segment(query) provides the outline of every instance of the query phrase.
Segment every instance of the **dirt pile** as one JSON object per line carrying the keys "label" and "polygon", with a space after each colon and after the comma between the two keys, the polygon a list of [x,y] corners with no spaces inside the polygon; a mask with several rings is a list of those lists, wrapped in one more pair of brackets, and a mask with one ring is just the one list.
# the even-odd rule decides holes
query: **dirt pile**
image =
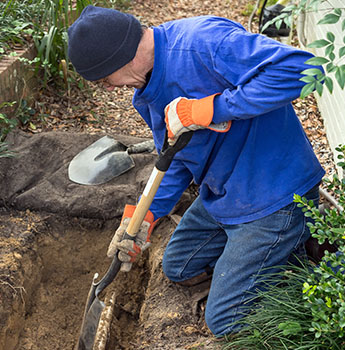
{"label": "dirt pile", "polygon": [[[68,164],[75,154],[103,135],[91,135],[64,133],[43,133],[31,136],[19,133],[11,139],[11,148],[18,153],[15,159],[0,159],[0,174],[2,185],[0,191],[0,254],[0,350],[74,349],[88,292],[94,273],[104,274],[110,263],[106,255],[107,247],[118,224],[125,203],[134,204],[141,192],[151,172],[156,156],[152,154],[135,155],[135,167],[127,173],[101,186],[84,186],[72,183],[68,180],[67,173]],[[114,293],[115,303],[107,349],[187,349],[199,344],[204,350],[210,345],[212,337],[203,321],[203,300],[197,293],[195,301],[188,289],[174,285],[162,274],[161,261],[165,246],[176,225],[170,216],[160,221],[154,232],[152,246],[128,274],[120,272],[113,283],[107,288],[104,297]],[[189,190],[183,197],[172,214],[181,216],[196,195]],[[124,144],[137,143],[143,139],[119,137]]]}
{"label": "dirt pile", "polygon": [[[105,135],[91,135],[80,133],[50,132],[33,135],[21,133],[11,134],[7,139],[11,149],[16,153],[16,157],[12,159],[0,159],[0,199],[5,206],[21,210],[28,209],[56,213],[63,215],[80,217],[109,219],[121,215],[125,203],[135,202],[142,190],[152,169],[156,156],[152,154],[141,154],[133,155],[136,166],[124,176],[120,176],[103,185],[95,186],[84,186],[71,182],[68,178],[68,166],[73,157],[89,145]],[[146,140],[129,136],[109,135],[127,145],[134,144]]]}
{"label": "dirt pile", "polygon": [[36,278],[40,273],[40,259],[32,245],[36,238],[40,224],[40,217],[28,211],[19,213],[14,211],[8,212],[5,208],[0,208],[0,349],[5,350],[10,350],[15,348],[26,312],[30,302],[30,296],[36,284]]}

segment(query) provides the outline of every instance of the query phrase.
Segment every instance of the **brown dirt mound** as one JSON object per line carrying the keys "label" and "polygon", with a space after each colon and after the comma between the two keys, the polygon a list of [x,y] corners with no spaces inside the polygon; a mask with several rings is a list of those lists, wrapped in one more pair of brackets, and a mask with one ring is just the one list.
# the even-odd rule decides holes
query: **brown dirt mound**
{"label": "brown dirt mound", "polygon": [[[145,154],[135,156],[135,168],[106,184],[98,186],[84,186],[71,183],[66,175],[69,162],[74,155],[100,136],[66,133],[42,133],[30,137],[24,134],[19,134],[11,138],[12,149],[18,152],[16,158],[0,160],[0,175],[2,179],[0,217],[0,350],[10,350],[73,349],[78,336],[87,295],[95,272],[103,276],[110,263],[105,251],[118,224],[125,203],[133,204],[140,194],[153,167],[155,155]],[[194,296],[187,288],[179,287],[167,280],[162,272],[161,263],[164,248],[176,224],[169,216],[161,221],[154,231],[153,244],[129,273],[119,273],[115,280],[105,291],[106,296],[113,292],[116,296],[107,349],[169,349],[214,348],[213,339],[203,320],[203,301],[196,292]],[[174,210],[175,214],[182,215],[195,196],[191,190],[186,192]],[[120,137],[121,141],[128,144],[140,141],[136,138],[124,139]]]}
{"label": "brown dirt mound", "polygon": [[[7,253],[1,256],[0,272],[2,285],[0,289],[1,301],[1,338],[0,349],[6,350],[73,349],[77,339],[87,295],[94,273],[104,274],[110,262],[105,256],[107,247],[118,220],[99,221],[82,219],[71,219],[59,217],[53,214],[44,218],[28,211],[24,214],[20,212],[15,216],[2,212],[1,225],[12,226],[16,232],[23,231],[17,237],[13,237],[5,244],[0,245]],[[165,218],[155,230],[152,247],[139,261],[128,274],[120,272],[113,282],[106,290],[106,295],[115,291],[116,299],[107,349],[187,349],[191,348],[214,349],[213,339],[203,320],[203,304],[199,302],[197,294],[195,299],[187,288],[177,286],[166,279],[162,272],[161,261],[164,248],[175,226],[171,219]],[[184,197],[183,204],[190,204],[190,198]],[[28,225],[32,228],[27,230]]]}

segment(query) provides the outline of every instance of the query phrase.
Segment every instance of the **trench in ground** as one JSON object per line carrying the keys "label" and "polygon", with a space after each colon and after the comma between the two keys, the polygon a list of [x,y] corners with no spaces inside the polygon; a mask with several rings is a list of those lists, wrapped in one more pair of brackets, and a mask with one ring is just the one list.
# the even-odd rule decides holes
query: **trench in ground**
{"label": "trench in ground", "polygon": [[[21,350],[62,349],[66,350],[73,349],[76,343],[78,336],[85,304],[94,273],[98,272],[101,277],[106,271],[111,261],[106,256],[107,246],[118,222],[101,223],[101,227],[85,227],[76,220],[66,224],[62,219],[55,222],[54,227],[50,227],[44,232],[39,235],[36,248],[38,259],[32,263],[37,265],[39,273],[36,277],[35,287],[26,304],[26,315],[16,348]],[[111,328],[107,349],[129,349],[135,345],[130,343],[135,337],[133,331],[136,327],[148,277],[145,254],[127,275],[120,271],[113,283],[109,286],[117,294],[113,317],[116,321],[116,326]]]}

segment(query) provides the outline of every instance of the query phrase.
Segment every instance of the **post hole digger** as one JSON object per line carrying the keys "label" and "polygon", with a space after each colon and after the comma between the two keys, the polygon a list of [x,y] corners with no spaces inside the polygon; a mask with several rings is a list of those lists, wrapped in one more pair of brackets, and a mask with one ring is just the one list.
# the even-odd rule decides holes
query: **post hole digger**
{"label": "post hole digger", "polygon": [[[189,131],[181,135],[173,145],[169,145],[167,134],[165,138],[163,147],[157,160],[154,168],[146,185],[125,233],[124,239],[134,240],[157,191],[160,184],[176,153],[185,147],[191,139],[193,132]],[[79,338],[74,350],[92,350],[98,330],[99,321],[102,313],[105,307],[105,303],[99,299],[101,292],[113,281],[120,269],[121,264],[116,253],[111,264],[103,278],[97,282],[98,274],[95,274],[89,291],[85,308]]]}

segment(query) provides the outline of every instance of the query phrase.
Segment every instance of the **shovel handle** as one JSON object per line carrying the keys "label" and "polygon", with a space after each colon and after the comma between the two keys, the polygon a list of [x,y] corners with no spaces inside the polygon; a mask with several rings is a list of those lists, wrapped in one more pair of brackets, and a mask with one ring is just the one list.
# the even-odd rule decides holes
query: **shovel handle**
{"label": "shovel handle", "polygon": [[144,190],[139,202],[137,205],[132,217],[127,228],[126,233],[133,239],[134,239],[141,225],[158,189],[161,182],[173,159],[176,153],[184,148],[188,143],[192,137],[194,131],[188,131],[190,132],[183,133],[173,145],[169,145],[168,140],[167,131],[166,133],[164,143],[158,159]]}
{"label": "shovel handle", "polygon": [[[138,231],[151,204],[161,182],[173,159],[174,155],[184,147],[190,140],[192,136],[192,132],[188,132],[181,135],[174,145],[169,146],[168,142],[167,133],[166,134],[163,146],[158,159],[144,190],[139,202],[127,228],[126,233],[133,239],[134,239]],[[115,254],[112,262],[106,273],[99,282],[95,281],[98,276],[98,274],[94,276],[91,288],[89,292],[88,298],[84,312],[81,334],[75,349],[83,349],[81,342],[83,335],[83,331],[87,316],[86,316],[91,307],[92,304],[98,296],[113,280],[120,269],[122,263]]]}
{"label": "shovel handle", "polygon": [[160,171],[155,166],[145,187],[142,195],[139,202],[136,207],[135,211],[128,225],[126,232],[130,237],[135,238],[136,235],[147,213],[155,195],[162,180],[166,172]]}
{"label": "shovel handle", "polygon": [[127,149],[128,154],[135,154],[147,152],[152,152],[155,148],[154,140],[149,140],[140,143],[129,146]]}
{"label": "shovel handle", "polygon": [[[167,132],[166,134],[163,146],[156,164],[144,189],[143,193],[130,221],[126,231],[128,235],[128,239],[134,239],[143,221],[156,193],[161,182],[172,161],[175,154],[188,144],[192,136],[193,131],[190,131],[181,135],[174,145],[170,146],[168,143]],[[89,294],[88,301],[86,308],[86,312],[89,309],[93,301],[114,279],[120,269],[122,263],[118,258],[116,253],[112,262],[106,273],[100,281],[98,282],[93,281],[92,290]]]}

